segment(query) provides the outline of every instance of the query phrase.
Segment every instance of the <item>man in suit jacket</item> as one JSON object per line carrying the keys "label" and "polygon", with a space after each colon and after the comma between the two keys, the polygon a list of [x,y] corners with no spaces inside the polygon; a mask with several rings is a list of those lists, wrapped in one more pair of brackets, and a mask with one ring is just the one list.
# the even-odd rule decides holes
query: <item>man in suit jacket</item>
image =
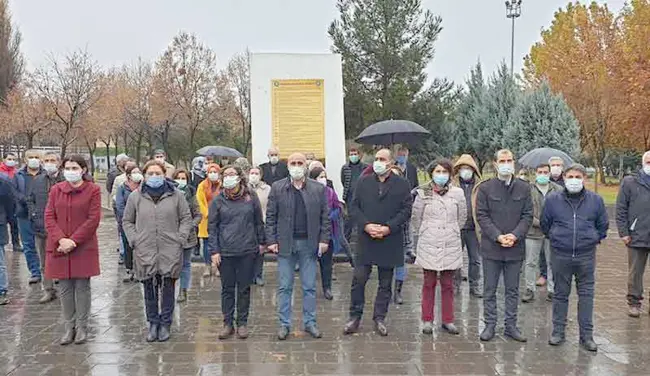
{"label": "man in suit jacket", "polygon": [[287,178],[289,175],[289,171],[286,163],[279,160],[279,150],[275,147],[271,147],[268,152],[269,162],[264,163],[259,166],[262,170],[262,179],[267,185],[271,186],[277,181]]}

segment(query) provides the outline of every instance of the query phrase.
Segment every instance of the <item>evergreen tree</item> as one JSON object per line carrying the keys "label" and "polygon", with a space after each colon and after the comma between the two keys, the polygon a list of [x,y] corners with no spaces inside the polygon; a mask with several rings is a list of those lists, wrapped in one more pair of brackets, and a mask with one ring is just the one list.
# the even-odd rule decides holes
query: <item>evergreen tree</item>
{"label": "evergreen tree", "polygon": [[18,83],[22,75],[24,66],[24,60],[20,50],[20,46],[22,39],[21,33],[13,27],[7,0],[0,0],[0,103],[4,103],[10,90]]}
{"label": "evergreen tree", "polygon": [[333,42],[332,51],[342,55],[345,102],[345,119],[347,138],[354,137],[370,124],[376,121],[393,118],[410,118],[412,106],[426,79],[425,69],[434,56],[434,44],[441,30],[441,18],[422,8],[421,0],[338,0],[339,19],[332,22],[328,32]]}
{"label": "evergreen tree", "polygon": [[[517,149],[517,145],[515,141],[508,138],[509,129],[512,125],[512,116],[521,99],[522,95],[521,91],[510,72],[510,70],[506,64],[502,62],[497,71],[490,77],[485,104],[485,110],[487,114],[486,122],[481,126],[478,132],[478,142],[480,146],[481,156],[489,160],[493,157],[495,152],[503,148]],[[515,154],[516,159],[522,155]]]}
{"label": "evergreen tree", "polygon": [[552,93],[549,83],[544,81],[535,89],[525,95],[514,111],[510,125],[507,131],[507,138],[518,157],[533,149],[541,147],[549,147],[559,149],[573,156],[577,156],[579,152],[579,125],[574,115],[561,94]]}

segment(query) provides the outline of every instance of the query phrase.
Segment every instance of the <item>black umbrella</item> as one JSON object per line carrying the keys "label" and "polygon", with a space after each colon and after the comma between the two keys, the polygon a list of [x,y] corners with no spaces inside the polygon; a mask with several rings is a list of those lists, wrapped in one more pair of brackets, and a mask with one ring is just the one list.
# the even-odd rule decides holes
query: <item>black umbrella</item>
{"label": "black umbrella", "polygon": [[196,151],[198,155],[205,156],[231,157],[236,158],[244,156],[240,152],[235,149],[223,146],[205,146]]}
{"label": "black umbrella", "polygon": [[430,132],[414,122],[406,120],[386,120],[371,125],[364,129],[361,133],[355,140],[357,143],[373,145],[391,145],[399,143],[414,143],[422,139],[422,137],[430,134]]}
{"label": "black umbrella", "polygon": [[520,158],[518,162],[523,166],[529,168],[536,168],[542,164],[548,164],[550,158],[554,157],[558,157],[562,159],[565,166],[569,166],[573,163],[573,159],[569,155],[562,151],[556,149],[550,148],[538,148],[530,151]]}

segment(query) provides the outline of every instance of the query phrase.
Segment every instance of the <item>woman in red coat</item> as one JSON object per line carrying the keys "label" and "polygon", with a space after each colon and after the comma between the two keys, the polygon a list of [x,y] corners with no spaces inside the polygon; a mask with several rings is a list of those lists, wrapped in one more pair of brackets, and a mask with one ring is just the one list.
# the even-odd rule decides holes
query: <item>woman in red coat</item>
{"label": "woman in red coat", "polygon": [[96,233],[101,218],[101,195],[99,186],[87,180],[87,164],[83,157],[74,154],[62,162],[65,180],[53,186],[50,192],[45,213],[45,226],[48,233],[46,251],[46,278],[59,280],[60,299],[65,323],[65,332],[60,342],[61,345],[67,345],[73,342],[80,344],[87,340],[87,325],[91,302],[90,278],[100,274],[98,241]]}

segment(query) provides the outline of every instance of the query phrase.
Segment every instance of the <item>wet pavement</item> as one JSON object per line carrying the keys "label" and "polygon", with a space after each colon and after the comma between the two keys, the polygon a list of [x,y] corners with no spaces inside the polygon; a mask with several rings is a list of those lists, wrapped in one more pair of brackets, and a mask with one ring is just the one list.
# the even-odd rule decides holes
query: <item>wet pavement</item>
{"label": "wet pavement", "polygon": [[[391,305],[388,319],[389,337],[380,337],[372,332],[371,304],[368,300],[361,334],[351,336],[342,336],[350,293],[351,271],[348,264],[335,265],[334,301],[326,301],[319,290],[318,321],[324,337],[315,341],[297,330],[286,342],[276,341],[276,269],[274,263],[267,263],[265,268],[266,286],[253,288],[249,339],[220,341],[216,338],[221,325],[219,279],[202,279],[199,265],[194,266],[189,302],[177,305],[170,342],[149,344],[144,341],[146,326],[141,285],[121,283],[122,271],[117,264],[115,227],[112,218],[106,218],[100,229],[102,275],[92,281],[93,296],[91,325],[92,337],[87,344],[62,347],[57,344],[62,329],[58,302],[39,306],[40,287],[27,285],[28,276],[23,255],[7,251],[12,304],[0,308],[0,375],[24,376],[31,375],[298,375],[562,375],[646,375],[650,373],[650,317],[647,313],[638,319],[628,318],[626,302],[626,252],[618,240],[607,240],[599,249],[595,306],[595,338],[600,347],[595,355],[580,349],[577,343],[576,298],[572,296],[566,345],[558,348],[550,347],[547,342],[551,329],[551,304],[539,299],[532,304],[520,305],[520,326],[530,342],[522,344],[507,340],[500,334],[491,343],[480,343],[477,335],[482,328],[480,300],[470,299],[466,282],[456,302],[456,323],[461,331],[461,336],[452,336],[436,331],[433,336],[421,335],[419,326],[421,271],[411,266],[405,288],[405,305]],[[294,307],[296,328],[300,328],[300,291],[296,288]],[[376,279],[368,287],[368,296],[374,298]]]}

